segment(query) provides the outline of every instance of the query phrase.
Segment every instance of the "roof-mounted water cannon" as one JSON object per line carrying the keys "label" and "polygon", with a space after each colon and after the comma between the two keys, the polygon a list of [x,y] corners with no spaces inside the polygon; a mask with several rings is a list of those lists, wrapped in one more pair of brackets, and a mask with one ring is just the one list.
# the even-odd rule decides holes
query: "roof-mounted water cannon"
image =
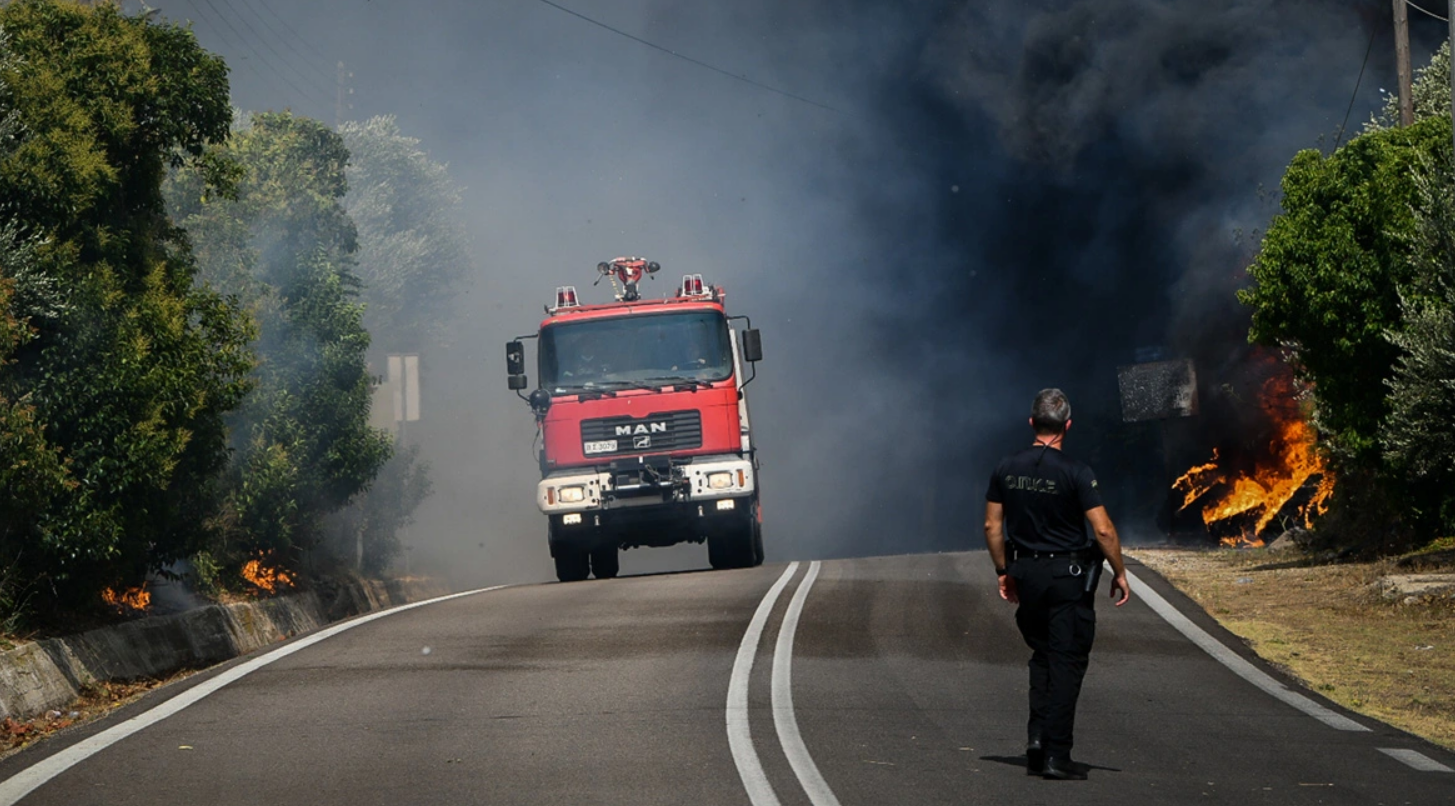
{"label": "roof-mounted water cannon", "polygon": [[635,257],[619,257],[607,262],[598,263],[597,269],[601,276],[595,282],[600,283],[601,277],[610,277],[617,301],[633,302],[640,299],[638,284],[643,277],[653,275],[662,268],[658,263]]}

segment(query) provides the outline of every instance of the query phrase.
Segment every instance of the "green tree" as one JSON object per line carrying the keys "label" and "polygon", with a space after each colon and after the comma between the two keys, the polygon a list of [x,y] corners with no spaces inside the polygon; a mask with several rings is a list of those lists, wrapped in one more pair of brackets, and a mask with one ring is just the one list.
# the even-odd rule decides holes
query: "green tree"
{"label": "green tree", "polygon": [[338,130],[351,154],[345,207],[358,228],[357,272],[364,284],[365,322],[379,352],[418,352],[437,340],[465,275],[469,254],[467,239],[458,218],[460,191],[449,177],[446,165],[432,161],[416,139],[402,135],[393,116],[380,116],[361,123],[346,122]]}
{"label": "green tree", "polygon": [[[1415,71],[1412,83],[1412,97],[1415,122],[1438,117],[1449,117],[1451,112],[1450,59],[1450,46],[1447,40],[1436,51],[1427,65]],[[1366,133],[1396,128],[1400,125],[1399,103],[1398,94],[1391,93],[1386,95],[1385,102],[1379,113],[1371,117],[1364,127]]]}
{"label": "green tree", "polygon": [[[34,269],[34,245],[19,237],[13,222],[0,226],[0,632],[15,632],[26,613],[25,605],[35,586],[26,563],[35,552],[33,531],[28,527],[46,516],[61,498],[74,490],[77,484],[56,448],[49,443],[34,408],[16,382],[13,356],[21,345],[33,338],[26,303],[44,280]],[[7,124],[0,119],[0,130]]]}
{"label": "green tree", "polygon": [[1370,468],[1380,463],[1379,429],[1388,411],[1386,382],[1401,351],[1385,334],[1401,322],[1401,297],[1418,273],[1410,260],[1410,245],[1415,234],[1417,193],[1412,179],[1426,164],[1448,164],[1451,156],[1451,119],[1437,116],[1407,128],[1376,131],[1360,136],[1329,156],[1309,149],[1296,154],[1282,180],[1282,211],[1272,221],[1249,272],[1255,283],[1238,295],[1253,311],[1250,338],[1255,342],[1289,348],[1301,376],[1313,384],[1319,421],[1340,458]]}
{"label": "green tree", "polygon": [[[55,448],[48,441],[14,369],[16,351],[35,336],[30,324],[32,315],[53,318],[59,317],[58,294],[52,281],[38,271],[35,240],[23,236],[11,212],[0,226],[0,564],[13,569],[17,554],[24,548],[22,540],[34,536],[25,525],[37,522],[49,510],[57,498],[76,485]],[[0,82],[0,158],[13,152],[22,134],[6,85]],[[0,619],[17,610],[8,581],[0,577]],[[13,64],[9,55],[8,38],[0,33],[0,75]]]}
{"label": "green tree", "polygon": [[429,463],[420,459],[419,445],[398,446],[365,494],[339,516],[334,524],[341,538],[357,540],[362,549],[363,571],[370,574],[383,574],[404,549],[399,534],[414,522],[414,513],[420,504],[432,494],[433,488]]}
{"label": "green tree", "polygon": [[11,313],[25,328],[4,373],[4,394],[27,405],[33,440],[42,438],[60,462],[47,470],[65,477],[30,520],[7,519],[3,551],[60,596],[92,596],[100,584],[137,580],[144,571],[190,552],[205,536],[216,502],[211,483],[227,460],[223,414],[239,403],[249,386],[251,321],[234,302],[195,284],[195,267],[185,235],[166,216],[160,189],[167,166],[188,163],[214,185],[225,179],[225,166],[202,157],[207,144],[226,137],[230,116],[226,66],[199,46],[189,30],[124,14],[111,3],[89,7],[58,0],[17,0],[0,6],[0,22],[9,48],[0,76],[15,130],[0,153],[0,208],[17,227],[6,266]]}
{"label": "green tree", "polygon": [[340,509],[369,485],[391,453],[387,436],[367,426],[371,387],[364,356],[370,344],[351,260],[357,246],[356,230],[343,206],[348,152],[339,136],[317,121],[285,113],[264,113],[241,118],[229,141],[218,149],[219,163],[235,162],[242,171],[232,198],[209,193],[205,175],[197,171],[178,171],[167,189],[174,216],[193,237],[206,278],[245,301],[259,322],[257,387],[231,419],[235,457],[228,489],[234,537],[226,552],[233,561],[254,550],[276,551],[286,560],[321,542],[324,517]]}
{"label": "green tree", "polygon": [[1389,469],[1406,477],[1414,489],[1413,505],[1430,511],[1415,513],[1437,523],[1448,533],[1455,530],[1455,180],[1449,171],[1425,170],[1413,178],[1418,192],[1415,234],[1411,244],[1411,262],[1416,278],[1401,296],[1401,322],[1387,334],[1390,341],[1401,350],[1388,385],[1390,410],[1381,430],[1380,440]]}
{"label": "green tree", "polygon": [[[350,152],[346,208],[359,229],[357,270],[364,284],[365,324],[373,340],[373,364],[383,367],[387,353],[428,353],[430,346],[439,343],[466,274],[469,252],[468,239],[458,217],[460,190],[449,177],[447,166],[431,160],[418,139],[404,136],[392,116],[380,116],[363,122],[346,122],[338,130]],[[401,551],[398,535],[412,521],[414,511],[432,491],[429,464],[420,460],[418,448],[401,449],[382,471],[375,485],[360,498],[340,526],[344,534],[361,534],[366,569],[378,572]]]}

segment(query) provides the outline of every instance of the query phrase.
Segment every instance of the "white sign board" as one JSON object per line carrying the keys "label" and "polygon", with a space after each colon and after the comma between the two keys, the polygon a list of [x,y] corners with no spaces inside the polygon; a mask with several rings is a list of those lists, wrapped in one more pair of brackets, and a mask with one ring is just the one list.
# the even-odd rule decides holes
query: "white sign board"
{"label": "white sign board", "polygon": [[387,356],[386,372],[374,389],[371,406],[370,422],[373,427],[398,433],[400,423],[420,421],[420,398],[419,356],[415,354],[396,354]]}

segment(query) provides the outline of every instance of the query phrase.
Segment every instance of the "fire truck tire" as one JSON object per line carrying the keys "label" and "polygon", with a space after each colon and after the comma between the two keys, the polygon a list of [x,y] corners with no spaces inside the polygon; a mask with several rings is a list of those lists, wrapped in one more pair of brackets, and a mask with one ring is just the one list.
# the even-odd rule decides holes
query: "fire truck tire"
{"label": "fire truck tire", "polygon": [[598,579],[608,579],[615,578],[619,572],[619,552],[617,546],[613,544],[598,547],[590,552],[590,560],[594,576]]}
{"label": "fire truck tire", "polygon": [[755,518],[752,523],[753,541],[753,560],[752,567],[761,566],[765,558],[761,523]]}
{"label": "fire truck tire", "polygon": [[590,556],[587,552],[578,550],[570,550],[563,547],[556,549],[554,560],[558,580],[562,582],[572,582],[583,581],[588,577],[590,570]]}

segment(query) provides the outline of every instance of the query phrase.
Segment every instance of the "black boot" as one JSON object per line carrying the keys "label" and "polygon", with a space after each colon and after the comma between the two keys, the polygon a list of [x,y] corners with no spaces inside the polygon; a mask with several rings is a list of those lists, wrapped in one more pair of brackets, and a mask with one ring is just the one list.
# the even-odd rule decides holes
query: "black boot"
{"label": "black boot", "polygon": [[1087,769],[1084,765],[1074,762],[1067,758],[1046,757],[1041,773],[1044,778],[1052,780],[1087,780]]}
{"label": "black boot", "polygon": [[1042,775],[1045,763],[1045,755],[1040,738],[1034,738],[1028,741],[1025,752],[1027,763],[1026,770],[1028,776]]}

